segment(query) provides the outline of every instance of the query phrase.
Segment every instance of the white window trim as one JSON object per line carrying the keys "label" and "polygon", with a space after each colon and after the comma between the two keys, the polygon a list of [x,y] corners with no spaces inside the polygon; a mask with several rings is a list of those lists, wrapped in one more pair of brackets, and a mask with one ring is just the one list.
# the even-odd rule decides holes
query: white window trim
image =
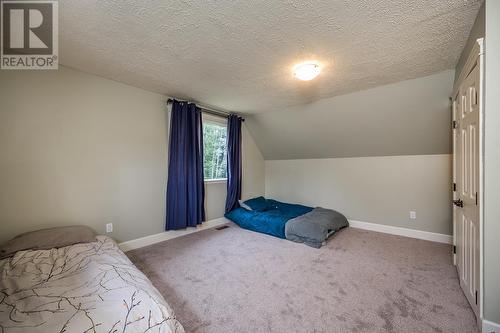
{"label": "white window trim", "polygon": [[227,127],[227,118],[221,117],[216,116],[204,113],[202,115],[202,119],[203,123],[210,123]]}
{"label": "white window trim", "polygon": [[223,178],[219,179],[204,179],[204,182],[207,183],[212,184],[223,183],[227,183],[227,178]]}

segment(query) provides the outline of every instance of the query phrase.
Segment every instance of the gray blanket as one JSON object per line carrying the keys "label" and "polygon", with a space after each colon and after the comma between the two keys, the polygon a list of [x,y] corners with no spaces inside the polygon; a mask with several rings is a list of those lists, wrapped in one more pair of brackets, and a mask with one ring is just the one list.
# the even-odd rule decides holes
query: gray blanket
{"label": "gray blanket", "polygon": [[319,249],[328,237],[340,229],[348,226],[348,222],[344,215],[333,210],[317,207],[310,212],[288,221],[285,226],[285,233],[286,239],[308,245]]}

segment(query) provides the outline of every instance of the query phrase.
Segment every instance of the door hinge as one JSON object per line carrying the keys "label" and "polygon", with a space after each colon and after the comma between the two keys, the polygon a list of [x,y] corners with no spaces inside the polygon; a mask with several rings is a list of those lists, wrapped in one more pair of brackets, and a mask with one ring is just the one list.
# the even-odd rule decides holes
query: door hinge
{"label": "door hinge", "polygon": [[477,306],[478,302],[478,293],[476,289],[475,294],[475,303]]}
{"label": "door hinge", "polygon": [[475,198],[475,203],[477,207],[478,204],[478,194],[476,191]]}
{"label": "door hinge", "polygon": [[456,129],[457,127],[457,122],[454,120],[453,119],[452,125],[452,129]]}
{"label": "door hinge", "polygon": [[453,191],[456,192],[457,184],[455,183],[453,183]]}
{"label": "door hinge", "polygon": [[454,245],[453,248],[453,253],[456,254],[456,245]]}

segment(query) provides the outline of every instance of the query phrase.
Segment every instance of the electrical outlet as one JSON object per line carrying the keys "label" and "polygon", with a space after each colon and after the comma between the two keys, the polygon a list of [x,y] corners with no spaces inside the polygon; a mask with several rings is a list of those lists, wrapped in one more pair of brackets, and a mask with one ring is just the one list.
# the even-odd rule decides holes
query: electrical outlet
{"label": "electrical outlet", "polygon": [[409,215],[410,219],[415,220],[416,218],[416,211],[411,211],[408,213],[410,213]]}
{"label": "electrical outlet", "polygon": [[107,223],[106,226],[106,233],[110,233],[113,232],[113,224],[111,223]]}

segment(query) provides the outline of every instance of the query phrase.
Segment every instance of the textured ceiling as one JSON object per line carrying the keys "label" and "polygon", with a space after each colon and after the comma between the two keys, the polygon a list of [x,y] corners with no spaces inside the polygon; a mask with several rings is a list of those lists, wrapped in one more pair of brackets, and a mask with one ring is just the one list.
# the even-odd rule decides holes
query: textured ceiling
{"label": "textured ceiling", "polygon": [[[64,65],[153,91],[198,102],[223,109],[241,112],[264,112],[307,103],[320,99],[411,78],[420,77],[454,67],[463,47],[482,0],[431,0],[409,1],[374,0],[347,1],[320,0],[316,1],[270,0],[235,1],[231,0],[178,1],[156,0],[65,0],[60,2],[60,61]],[[291,68],[296,62],[314,58],[326,65],[319,78],[311,82],[300,82],[292,79]]]}

